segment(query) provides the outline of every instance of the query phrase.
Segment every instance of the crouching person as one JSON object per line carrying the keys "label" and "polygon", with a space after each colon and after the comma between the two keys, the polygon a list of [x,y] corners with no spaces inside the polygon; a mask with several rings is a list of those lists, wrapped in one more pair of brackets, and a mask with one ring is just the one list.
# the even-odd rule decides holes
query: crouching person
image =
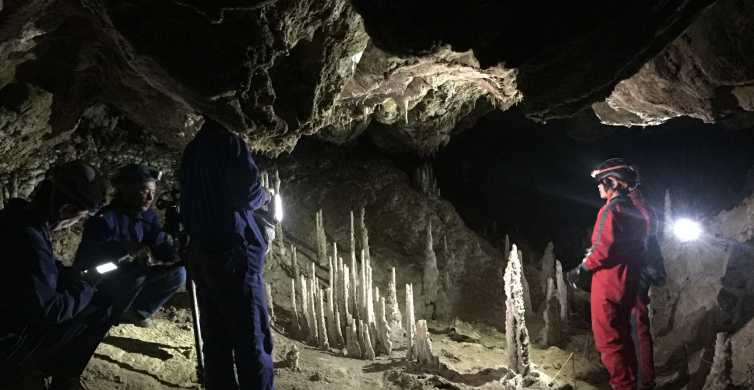
{"label": "crouching person", "polygon": [[102,204],[106,195],[105,183],[94,168],[82,162],[71,162],[49,170],[46,179],[37,186],[29,201],[12,198],[0,212],[0,246],[3,252],[3,280],[0,284],[0,388],[12,388],[22,382],[29,383],[30,377],[40,380],[42,376],[52,376],[51,389],[80,389],[79,378],[98,345],[109,329],[111,310],[97,287],[99,281],[96,272],[83,273],[79,270],[61,268],[52,252],[51,232],[73,225],[98,209]]}
{"label": "crouching person", "polygon": [[123,296],[129,295],[131,299],[124,299],[119,306],[115,307],[122,322],[128,322],[143,327],[148,327],[150,318],[159,310],[186,281],[186,271],[184,266],[177,264],[178,258],[177,251],[172,239],[162,228],[159,217],[153,208],[159,173],[144,166],[136,164],[129,164],[119,169],[112,181],[116,191],[113,200],[96,215],[86,221],[81,243],[76,256],[76,264],[84,269],[103,259],[116,259],[128,255],[145,260],[126,265],[133,272],[115,274],[104,283],[108,287],[117,284]]}

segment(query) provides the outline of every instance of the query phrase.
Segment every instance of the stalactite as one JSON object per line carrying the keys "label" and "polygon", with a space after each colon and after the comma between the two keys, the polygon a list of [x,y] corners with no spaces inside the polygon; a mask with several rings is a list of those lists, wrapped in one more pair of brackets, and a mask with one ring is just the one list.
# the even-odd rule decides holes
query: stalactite
{"label": "stalactite", "polygon": [[369,328],[369,324],[364,321],[359,321],[359,327],[361,338],[362,358],[366,359],[371,360],[375,359],[376,355],[371,340]]}
{"label": "stalactite", "polygon": [[349,316],[347,319],[348,335],[346,342],[346,348],[348,356],[355,358],[361,358],[362,354],[361,349],[359,342],[358,327],[354,318]]}
{"label": "stalactite", "polygon": [[426,195],[431,196],[440,197],[440,190],[431,162],[425,162],[417,167],[414,172],[414,183],[418,190]]}
{"label": "stalactite", "polygon": [[528,374],[530,368],[529,361],[529,339],[528,330],[525,324],[525,310],[522,281],[522,265],[519,253],[514,243],[511,250],[510,257],[504,275],[506,299],[506,347],[507,359],[506,366],[515,372],[524,376]]}
{"label": "stalactite", "polygon": [[433,246],[432,227],[431,220],[428,220],[425,250],[424,258],[425,256],[422,281],[422,294],[423,298],[422,313],[423,317],[435,318],[435,308],[439,287],[439,272],[437,264],[437,259]]}
{"label": "stalactite", "polygon": [[541,333],[542,344],[547,347],[555,345],[560,342],[561,331],[560,324],[560,305],[559,303],[554,280],[552,277],[548,279],[545,300],[545,304],[543,312],[544,324]]}
{"label": "stalactite", "polygon": [[329,350],[330,346],[329,341],[327,328],[327,324],[325,319],[325,315],[323,294],[323,290],[317,288],[318,310],[317,316],[318,322],[318,329],[320,329],[319,336],[319,346],[325,350]]}
{"label": "stalactite", "polygon": [[416,358],[420,365],[429,368],[436,369],[440,367],[439,357],[434,355],[432,349],[432,344],[426,320],[419,320],[416,324]]}
{"label": "stalactite", "polygon": [[416,323],[414,311],[413,289],[411,284],[406,284],[406,317],[405,321],[406,333],[407,358],[411,360],[415,359],[415,345]]}
{"label": "stalactite", "polygon": [[564,277],[562,263],[558,260],[556,260],[556,273],[555,271],[557,293],[560,311],[560,319],[561,329],[563,333],[567,332],[569,321],[568,289]]}
{"label": "stalactite", "polygon": [[732,372],[732,354],[731,341],[729,335],[724,332],[718,332],[716,337],[713,360],[711,367],[704,384],[703,390],[727,390],[733,388],[731,376]]}

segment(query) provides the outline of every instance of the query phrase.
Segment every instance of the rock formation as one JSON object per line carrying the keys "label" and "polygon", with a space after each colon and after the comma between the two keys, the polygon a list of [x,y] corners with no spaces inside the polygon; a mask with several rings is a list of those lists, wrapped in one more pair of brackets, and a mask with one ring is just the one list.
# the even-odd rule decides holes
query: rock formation
{"label": "rock formation", "polygon": [[732,366],[731,341],[729,335],[723,332],[719,332],[716,337],[713,362],[703,388],[705,390],[727,390],[732,388],[731,371]]}
{"label": "rock formation", "polygon": [[556,260],[555,276],[556,283],[557,297],[559,304],[560,325],[563,332],[568,331],[569,315],[568,290],[563,271],[562,263],[558,260]]}
{"label": "rock formation", "polygon": [[429,333],[426,320],[419,320],[416,324],[416,358],[419,364],[430,369],[438,369],[440,366],[439,357],[434,355],[432,349],[432,344]]}
{"label": "rock formation", "polygon": [[410,360],[416,358],[416,323],[414,309],[413,288],[411,284],[407,284],[405,289],[406,293],[406,313],[405,318],[406,340],[407,352],[406,357]]}
{"label": "rock formation", "polygon": [[437,258],[433,247],[432,228],[431,219],[427,224],[427,232],[424,267],[423,266],[422,284],[423,306],[421,313],[427,318],[434,319],[436,315],[436,309],[438,293],[440,288],[440,283],[439,272],[437,264]]}
{"label": "rock formation", "polygon": [[522,281],[522,266],[519,252],[515,244],[512,247],[504,275],[506,299],[505,325],[506,343],[506,366],[514,372],[525,376],[530,371],[529,352],[529,337],[525,322],[525,311]]}
{"label": "rock formation", "polygon": [[561,338],[561,325],[560,321],[561,317],[561,307],[558,298],[558,293],[553,278],[548,279],[543,312],[544,326],[542,329],[540,338],[543,345],[548,347],[558,344]]}

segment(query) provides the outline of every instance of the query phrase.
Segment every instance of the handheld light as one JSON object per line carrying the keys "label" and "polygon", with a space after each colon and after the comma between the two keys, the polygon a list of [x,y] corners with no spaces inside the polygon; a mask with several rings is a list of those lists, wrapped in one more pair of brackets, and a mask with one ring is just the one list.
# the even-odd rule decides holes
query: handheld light
{"label": "handheld light", "polygon": [[102,264],[95,267],[95,270],[100,274],[104,274],[112,271],[117,269],[118,267],[115,263],[111,262],[107,262],[107,263]]}

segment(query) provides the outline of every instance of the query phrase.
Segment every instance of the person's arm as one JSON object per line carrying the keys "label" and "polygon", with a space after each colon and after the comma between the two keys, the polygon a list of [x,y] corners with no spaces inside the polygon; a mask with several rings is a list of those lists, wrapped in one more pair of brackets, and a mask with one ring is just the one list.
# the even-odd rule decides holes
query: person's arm
{"label": "person's arm", "polygon": [[261,185],[259,171],[245,142],[238,135],[232,135],[231,148],[234,158],[229,171],[228,179],[237,182],[240,199],[239,208],[255,210],[263,206],[270,198],[269,192]]}
{"label": "person's arm", "polygon": [[29,228],[24,231],[22,236],[23,244],[18,246],[21,250],[19,261],[23,262],[27,265],[26,272],[18,277],[27,278],[20,293],[22,299],[20,303],[31,318],[50,323],[59,323],[72,319],[86,307],[90,302],[94,293],[94,286],[81,278],[75,278],[61,279],[53,254],[46,238],[37,231]]}
{"label": "person's arm", "polygon": [[617,209],[614,203],[610,203],[599,211],[595,227],[594,238],[589,253],[582,262],[583,267],[590,272],[594,272],[600,269],[609,267],[613,265],[610,261],[614,258],[613,254],[616,249],[616,236],[621,234],[623,216]]}
{"label": "person's arm", "polygon": [[85,223],[81,241],[76,254],[74,264],[76,267],[82,270],[101,263],[118,259],[130,253],[127,243],[119,241],[112,240],[113,233],[113,229],[105,216],[101,215],[97,215],[88,219]]}
{"label": "person's arm", "polygon": [[144,220],[144,243],[149,246],[153,256],[158,263],[169,264],[179,261],[177,250],[173,239],[165,232],[160,223],[158,214],[151,209],[143,214]]}

